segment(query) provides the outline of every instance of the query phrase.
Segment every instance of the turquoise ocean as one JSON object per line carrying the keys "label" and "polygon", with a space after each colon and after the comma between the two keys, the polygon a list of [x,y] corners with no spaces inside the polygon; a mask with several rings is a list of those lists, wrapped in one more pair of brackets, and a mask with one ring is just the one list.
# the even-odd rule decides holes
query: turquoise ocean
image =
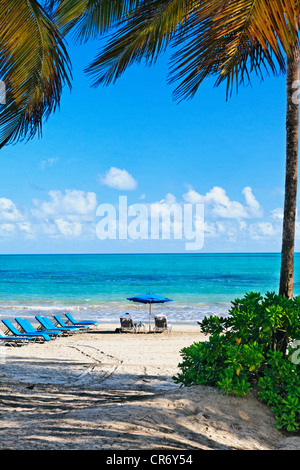
{"label": "turquoise ocean", "polygon": [[[56,313],[72,312],[77,319],[91,318],[103,323],[118,322],[121,313],[130,312],[136,320],[147,321],[149,306],[128,301],[127,297],[151,292],[171,298],[173,302],[153,306],[153,313],[165,313],[171,323],[195,323],[208,315],[226,315],[233,299],[243,296],[247,292],[254,291],[264,293],[268,291],[278,291],[280,267],[280,254],[123,254],[27,255],[0,255],[0,317],[13,319],[18,316],[31,318],[40,313],[51,316]],[[295,295],[300,294],[300,254],[295,254]]]}

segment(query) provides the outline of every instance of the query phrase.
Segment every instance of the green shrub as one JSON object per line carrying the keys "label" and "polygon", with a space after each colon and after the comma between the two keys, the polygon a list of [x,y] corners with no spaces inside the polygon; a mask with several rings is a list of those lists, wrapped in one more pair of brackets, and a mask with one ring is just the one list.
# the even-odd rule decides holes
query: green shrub
{"label": "green shrub", "polygon": [[181,350],[182,361],[179,365],[180,372],[174,378],[175,382],[184,386],[195,385],[208,385],[217,387],[226,393],[241,396],[245,395],[252,389],[256,390],[260,399],[271,407],[275,415],[277,427],[292,431],[300,430],[300,367],[296,340],[300,339],[300,296],[293,299],[287,299],[273,293],[267,293],[264,297],[258,293],[249,293],[242,298],[234,301],[227,317],[206,316],[200,324],[200,331],[209,336],[207,341],[195,343]]}

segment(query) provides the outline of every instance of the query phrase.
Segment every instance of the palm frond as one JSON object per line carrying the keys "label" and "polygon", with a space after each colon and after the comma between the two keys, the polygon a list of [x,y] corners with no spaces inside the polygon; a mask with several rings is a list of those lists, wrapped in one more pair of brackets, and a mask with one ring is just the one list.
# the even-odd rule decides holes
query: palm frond
{"label": "palm frond", "polygon": [[[117,29],[94,60],[86,70],[94,79],[94,85],[107,84],[115,81],[132,63],[140,63],[143,59],[148,65],[154,63],[160,53],[170,45],[176,49],[171,62],[170,82],[180,81],[175,91],[175,98],[181,99],[193,96],[202,82],[209,77],[215,77],[215,85],[226,82],[227,95],[231,92],[234,85],[247,84],[253,71],[262,79],[266,73],[278,74],[285,72],[286,58],[292,53],[293,45],[298,39],[300,6],[298,0],[142,0],[129,8],[126,1],[122,2],[125,8],[119,20],[116,14],[113,22]],[[91,34],[94,38],[113,23],[109,21],[101,22],[97,14],[89,8],[86,13],[77,18],[78,35],[85,40]],[[103,6],[107,0],[92,1],[84,0],[81,4],[86,3]],[[63,4],[70,6],[71,0],[63,0]],[[110,2],[115,7],[119,0]]]}
{"label": "palm frond", "polygon": [[121,19],[126,17],[135,11],[139,4],[144,2],[141,0],[61,0],[55,13],[56,17],[56,21],[64,35],[68,34],[72,29],[75,41],[83,42],[96,37],[116,25]]}
{"label": "palm frond", "polygon": [[1,60],[0,65],[0,77],[6,85],[6,105],[0,105],[0,148],[7,144],[19,140],[32,138],[36,133],[41,134],[43,122],[59,106],[62,90],[65,84],[71,87],[70,77],[71,79],[70,62],[63,40],[56,27],[37,1],[33,0],[10,0],[0,3],[0,22],[1,26],[0,41]]}
{"label": "palm frond", "polygon": [[153,64],[157,59],[160,53],[164,52],[176,35],[183,34],[186,27],[192,4],[200,3],[199,1],[189,0],[150,0],[145,2],[127,19],[120,21],[118,30],[111,38],[106,46],[89,66],[86,70],[94,79],[94,87],[102,83],[107,84],[113,82],[125,71],[127,67],[135,62],[139,63],[144,59],[147,65]]}
{"label": "palm frond", "polygon": [[234,82],[237,86],[250,82],[250,74],[254,71],[262,79],[265,73],[277,74],[285,71],[286,63],[286,57],[291,53],[293,44],[298,40],[299,12],[298,2],[287,2],[279,0],[217,0],[202,2],[202,6],[193,16],[190,20],[188,37],[183,44],[182,38],[177,38],[174,45],[179,50],[174,55],[171,62],[173,66],[169,82],[181,81],[175,92],[175,97],[179,99],[193,96],[204,79],[212,76],[216,77],[216,86],[225,80],[227,84],[227,95],[231,93]]}
{"label": "palm frond", "polygon": [[53,14],[53,12],[57,9],[59,5],[61,0],[41,0],[40,3],[41,5],[44,9],[49,15]]}

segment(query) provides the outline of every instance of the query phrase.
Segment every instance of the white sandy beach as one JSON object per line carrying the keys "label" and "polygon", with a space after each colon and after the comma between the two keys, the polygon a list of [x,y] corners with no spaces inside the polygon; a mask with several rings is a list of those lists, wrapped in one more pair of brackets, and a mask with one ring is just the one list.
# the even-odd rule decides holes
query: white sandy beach
{"label": "white sandy beach", "polygon": [[210,387],[179,388],[171,378],[178,370],[180,359],[180,349],[204,338],[200,333],[198,325],[173,325],[172,333],[150,334],[115,333],[115,328],[120,325],[102,324],[95,329],[42,344],[31,344],[16,348],[1,347],[1,427],[0,432],[2,449],[49,449],[54,450],[133,449],[196,449],[213,450],[300,449],[300,436],[290,437],[276,430],[272,412],[252,395],[242,398],[224,396]]}

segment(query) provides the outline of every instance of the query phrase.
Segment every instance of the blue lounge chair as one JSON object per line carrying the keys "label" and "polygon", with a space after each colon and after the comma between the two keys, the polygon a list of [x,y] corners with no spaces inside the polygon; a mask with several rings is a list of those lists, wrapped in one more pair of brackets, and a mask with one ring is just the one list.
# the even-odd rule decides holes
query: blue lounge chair
{"label": "blue lounge chair", "polygon": [[61,318],[59,315],[54,315],[53,318],[55,319],[56,323],[56,327],[69,329],[70,331],[79,332],[80,330],[84,330],[89,327],[87,327],[82,325],[80,326],[71,325],[67,325]]}
{"label": "blue lounge chair", "polygon": [[21,346],[25,344],[28,344],[31,339],[34,339],[31,337],[23,337],[17,336],[19,337],[13,336],[6,336],[1,333],[0,334],[0,341],[5,344],[3,345],[10,346]]}
{"label": "blue lounge chair", "polygon": [[50,330],[46,330],[40,331],[36,330],[33,326],[27,319],[23,319],[19,317],[15,319],[18,324],[24,332],[31,335],[33,333],[41,334],[42,335],[46,338],[47,337],[49,337],[49,339],[54,339],[61,332]]}
{"label": "blue lounge chair", "polygon": [[50,328],[50,324],[53,328],[60,330],[61,330],[68,333],[75,333],[76,329],[77,331],[79,330],[75,328],[77,327],[67,326],[68,325],[62,326],[54,323],[53,322],[50,318],[46,317],[43,317],[43,319],[49,326]]}
{"label": "blue lounge chair", "polygon": [[49,335],[42,333],[44,334],[37,332],[31,332],[30,334],[21,332],[8,320],[4,319],[3,318],[2,323],[6,326],[7,330],[6,329],[5,334],[11,333],[16,337],[24,337],[25,339],[29,337],[33,340],[41,342],[48,341],[51,339]]}
{"label": "blue lounge chair", "polygon": [[65,313],[65,315],[67,319],[67,324],[70,323],[73,325],[78,326],[82,325],[91,326],[97,326],[99,322],[90,320],[85,320],[77,322],[72,316],[71,314],[67,313]]}
{"label": "blue lounge chair", "polygon": [[70,334],[69,330],[62,328],[57,328],[49,318],[44,316],[38,315],[34,317],[37,318],[35,319],[39,322],[40,326],[40,331],[47,331],[52,333],[50,334],[55,334],[55,335],[59,334],[64,336]]}

